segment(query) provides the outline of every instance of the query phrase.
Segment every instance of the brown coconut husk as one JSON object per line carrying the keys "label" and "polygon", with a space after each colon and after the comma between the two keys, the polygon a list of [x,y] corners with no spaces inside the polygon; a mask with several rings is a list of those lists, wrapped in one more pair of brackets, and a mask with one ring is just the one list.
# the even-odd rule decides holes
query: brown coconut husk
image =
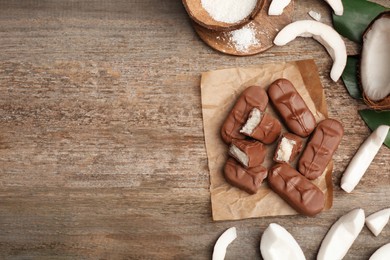
{"label": "brown coconut husk", "polygon": [[386,110],[390,109],[390,95],[389,95],[385,98],[379,101],[374,101],[369,98],[363,91],[363,101],[371,108],[375,110]]}
{"label": "brown coconut husk", "polygon": [[235,23],[227,23],[214,20],[202,6],[201,0],[181,0],[188,14],[192,20],[201,26],[208,29],[218,31],[224,31],[237,29],[250,22],[258,13],[264,5],[265,0],[258,0],[256,5],[252,12],[245,18]]}
{"label": "brown coconut husk", "polygon": [[[385,110],[390,109],[390,93],[388,96],[381,100],[375,101],[370,99],[365,93],[362,85],[360,68],[361,64],[361,60],[359,65],[358,72],[358,81],[363,94],[363,101],[371,108],[375,110]],[[390,17],[390,11],[386,11],[381,13],[374,19],[373,19],[364,32],[362,38],[363,36],[363,45],[364,43],[364,39],[366,35],[371,29],[372,25],[379,19],[385,17]]]}

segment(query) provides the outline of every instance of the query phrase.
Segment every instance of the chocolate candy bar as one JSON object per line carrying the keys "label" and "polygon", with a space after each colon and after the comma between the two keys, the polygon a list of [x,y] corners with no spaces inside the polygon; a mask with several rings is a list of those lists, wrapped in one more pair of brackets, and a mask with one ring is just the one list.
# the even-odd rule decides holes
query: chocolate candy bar
{"label": "chocolate candy bar", "polygon": [[236,187],[245,191],[250,194],[255,194],[260,186],[267,175],[267,169],[261,165],[255,167],[249,168],[245,168],[240,165],[235,159],[229,158],[226,163],[224,169],[224,175],[227,182]]}
{"label": "chocolate candy bar", "polygon": [[344,132],[343,127],[340,122],[333,119],[325,119],[319,123],[316,129],[310,139],[300,159],[298,164],[298,168],[299,172],[307,178],[311,180],[315,179],[322,174],[337,148],[340,142]]}
{"label": "chocolate candy bar", "polygon": [[278,143],[273,159],[276,162],[283,163],[283,162],[287,163],[291,163],[297,156],[301,151],[303,146],[302,143],[302,138],[294,134],[288,133],[284,133]]}
{"label": "chocolate candy bar", "polygon": [[278,79],[269,86],[268,93],[269,97],[274,105],[274,106],[281,116],[286,125],[290,131],[302,137],[307,137],[314,129],[316,125],[316,122],[314,117],[301,96],[299,94],[291,82],[286,79]]}
{"label": "chocolate candy bar", "polygon": [[246,121],[250,112],[255,108],[259,109],[260,111],[264,111],[268,103],[268,97],[265,91],[262,87],[258,86],[251,86],[244,90],[236,102],[234,106],[228,115],[223,124],[221,130],[221,134],[222,138],[225,143],[230,144],[233,139],[245,139],[245,135],[241,134],[240,130]]}
{"label": "chocolate candy bar", "polygon": [[280,135],[281,131],[281,125],[279,121],[268,113],[262,112],[258,109],[254,107],[250,113],[248,118],[245,124],[239,132],[243,134],[253,138],[262,142],[265,144],[270,144],[274,142]]}
{"label": "chocolate candy bar", "polygon": [[254,167],[260,165],[264,161],[266,153],[266,147],[261,143],[257,141],[253,140],[244,140],[234,139],[231,144],[229,150],[229,154],[242,164],[244,167],[249,168]]}
{"label": "chocolate candy bar", "polygon": [[303,176],[288,164],[284,163],[282,164],[277,164],[271,168],[268,177],[268,183],[271,189],[275,192],[299,213],[309,216],[313,216],[321,212],[325,204],[325,197],[322,191],[315,185]]}

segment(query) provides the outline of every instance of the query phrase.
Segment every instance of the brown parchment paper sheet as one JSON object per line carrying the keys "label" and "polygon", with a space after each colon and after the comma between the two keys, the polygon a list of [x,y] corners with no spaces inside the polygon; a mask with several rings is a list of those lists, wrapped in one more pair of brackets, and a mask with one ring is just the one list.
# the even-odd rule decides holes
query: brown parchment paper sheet
{"label": "brown parchment paper sheet", "polygon": [[[252,85],[258,85],[267,89],[270,84],[277,79],[282,77],[291,81],[308,106],[318,122],[327,117],[327,108],[324,93],[316,65],[313,60],[274,63],[253,67],[216,70],[202,73],[201,82],[201,97],[203,118],[205,139],[210,177],[210,189],[213,220],[234,220],[267,216],[292,215],[297,213],[275,193],[271,191],[265,181],[255,195],[250,195],[228,184],[225,180],[223,174],[223,168],[228,156],[228,147],[222,140],[220,136],[220,129],[228,113],[243,90]],[[332,175],[333,164],[331,161],[325,170],[323,175],[313,182],[325,193],[327,199],[325,209],[329,209],[332,205],[333,198]],[[272,145],[267,146],[268,154],[263,165],[269,168],[272,164],[272,157],[276,146],[276,142]],[[278,117],[269,103],[266,112]]]}

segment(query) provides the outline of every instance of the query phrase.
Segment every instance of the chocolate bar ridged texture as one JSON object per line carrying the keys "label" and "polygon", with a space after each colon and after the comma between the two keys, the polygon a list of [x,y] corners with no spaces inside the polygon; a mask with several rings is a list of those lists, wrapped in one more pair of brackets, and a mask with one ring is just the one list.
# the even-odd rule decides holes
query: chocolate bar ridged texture
{"label": "chocolate bar ridged texture", "polygon": [[[281,163],[285,162],[287,163],[291,163],[298,155],[302,150],[303,146],[302,138],[294,134],[290,133],[283,133],[283,134],[278,143],[273,159],[276,162]],[[288,140],[289,142],[294,141],[295,143],[291,145],[292,150],[288,160],[285,161],[278,159],[278,154],[279,150],[283,149],[285,147],[282,147],[282,143],[283,139],[284,141]]]}
{"label": "chocolate bar ridged texture", "polygon": [[251,86],[244,90],[229,113],[222,126],[221,130],[221,134],[222,138],[225,143],[230,144],[233,139],[245,139],[246,137],[239,131],[245,123],[248,117],[250,112],[253,108],[257,108],[261,111],[265,111],[266,107],[268,103],[268,98],[267,94],[263,88],[259,86]]}
{"label": "chocolate bar ridged texture", "polygon": [[249,168],[245,168],[241,166],[241,164],[234,159],[230,157],[227,161],[224,168],[224,175],[227,182],[233,186],[245,191],[250,194],[255,194],[265,178],[267,177],[267,169],[261,165],[255,167]]}
{"label": "chocolate bar ridged texture", "polygon": [[[231,146],[235,146],[236,147],[245,154],[248,158],[248,165],[242,164],[245,168],[249,168],[257,166],[263,163],[264,160],[266,155],[267,151],[266,147],[261,142],[254,140],[244,140],[234,139],[231,144]],[[229,154],[236,159],[241,162],[240,159],[230,152],[231,150],[230,148],[229,150]]]}
{"label": "chocolate bar ridged texture", "polygon": [[265,144],[270,144],[274,142],[280,136],[281,130],[281,125],[279,121],[268,113],[264,113],[262,118],[258,126],[254,128],[253,133],[249,136],[264,143]]}
{"label": "chocolate bar ridged texture", "polygon": [[279,113],[289,130],[294,133],[302,137],[307,137],[314,129],[316,125],[316,120],[303,99],[289,80],[285,79],[278,79],[270,85],[268,90],[268,94],[275,108]]}
{"label": "chocolate bar ridged texture", "polygon": [[285,163],[281,164],[277,164],[270,169],[267,179],[271,189],[275,192],[300,214],[310,216],[314,216],[323,210],[325,203],[325,197],[322,191],[315,185],[303,176],[288,164]]}
{"label": "chocolate bar ridged texture", "polygon": [[341,141],[342,137],[344,133],[343,127],[339,121],[332,119],[325,119],[319,123],[309,141],[298,163],[298,168],[299,172],[307,178],[311,180],[318,178],[324,171]]}

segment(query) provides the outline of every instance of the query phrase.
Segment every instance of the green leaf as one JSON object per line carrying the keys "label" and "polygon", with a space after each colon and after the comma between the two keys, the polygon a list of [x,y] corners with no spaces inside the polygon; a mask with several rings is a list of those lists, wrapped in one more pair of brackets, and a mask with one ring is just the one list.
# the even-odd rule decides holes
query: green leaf
{"label": "green leaf", "polygon": [[349,39],[360,44],[362,40],[362,35],[367,27],[376,16],[385,11],[390,9],[375,3],[364,0],[342,0],[344,8],[344,12],[342,16],[338,16],[333,13],[333,23],[334,27],[340,34]]}
{"label": "green leaf", "polygon": [[[360,110],[359,113],[362,118],[371,130],[373,131],[380,125],[390,125],[390,111],[378,111],[367,109],[363,109],[365,110]],[[390,132],[389,132],[384,142],[385,145],[390,148]]]}
{"label": "green leaf", "polygon": [[344,83],[349,93],[353,98],[358,99],[362,99],[362,95],[361,90],[359,86],[357,75],[358,75],[358,67],[359,57],[357,56],[348,56],[346,66],[343,72],[342,77]]}

